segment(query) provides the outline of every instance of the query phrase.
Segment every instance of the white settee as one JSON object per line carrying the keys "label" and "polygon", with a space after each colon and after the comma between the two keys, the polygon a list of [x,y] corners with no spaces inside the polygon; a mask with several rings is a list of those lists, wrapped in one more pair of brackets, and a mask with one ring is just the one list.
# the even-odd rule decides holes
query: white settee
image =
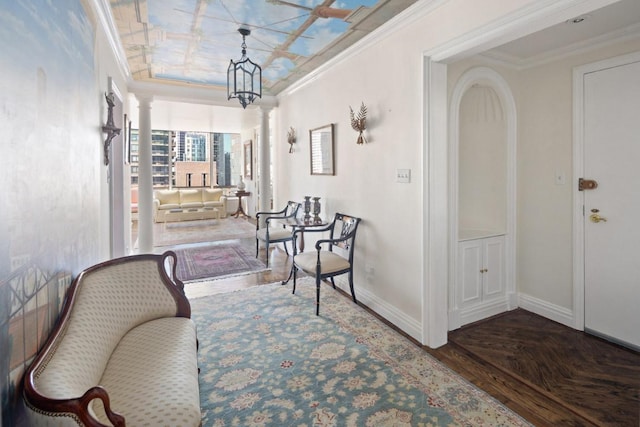
{"label": "white settee", "polygon": [[35,360],[25,372],[23,394],[29,426],[126,426],[153,425],[198,426],[201,422],[199,399],[196,326],[190,318],[190,303],[184,294],[182,282],[175,277],[176,254],[170,251],[162,255],[137,255],[110,260],[86,269],[74,281],[68,291],[62,312],[54,330]]}
{"label": "white settee", "polygon": [[158,189],[154,190],[153,206],[154,222],[181,221],[195,219],[209,219],[227,216],[227,198],[223,194],[223,190],[218,188],[202,188],[190,189]]}

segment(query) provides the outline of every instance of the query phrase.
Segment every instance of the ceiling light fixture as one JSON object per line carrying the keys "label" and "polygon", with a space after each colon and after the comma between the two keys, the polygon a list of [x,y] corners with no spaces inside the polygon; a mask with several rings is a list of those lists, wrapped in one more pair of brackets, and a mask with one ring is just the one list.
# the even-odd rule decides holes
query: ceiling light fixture
{"label": "ceiling light fixture", "polygon": [[238,98],[242,107],[246,109],[246,106],[251,103],[257,98],[261,98],[262,93],[261,72],[261,67],[249,59],[246,54],[246,47],[245,37],[250,35],[250,29],[242,27],[237,30],[243,36],[242,49],[242,57],[237,61],[231,60],[228,69],[227,83],[228,99]]}

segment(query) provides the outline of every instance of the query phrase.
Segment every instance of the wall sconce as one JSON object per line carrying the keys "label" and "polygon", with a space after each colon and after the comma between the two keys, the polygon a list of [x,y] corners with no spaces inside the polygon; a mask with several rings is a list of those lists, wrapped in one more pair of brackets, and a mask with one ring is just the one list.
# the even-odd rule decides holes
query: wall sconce
{"label": "wall sconce", "polygon": [[289,151],[289,153],[293,153],[293,147],[296,141],[296,135],[294,127],[290,127],[287,133],[287,139],[290,146]]}
{"label": "wall sconce", "polygon": [[350,106],[350,115],[351,125],[353,129],[359,133],[357,140],[357,144],[363,144],[367,142],[363,135],[364,130],[366,129],[366,119],[367,109],[363,102],[357,115],[355,115],[353,110]]}

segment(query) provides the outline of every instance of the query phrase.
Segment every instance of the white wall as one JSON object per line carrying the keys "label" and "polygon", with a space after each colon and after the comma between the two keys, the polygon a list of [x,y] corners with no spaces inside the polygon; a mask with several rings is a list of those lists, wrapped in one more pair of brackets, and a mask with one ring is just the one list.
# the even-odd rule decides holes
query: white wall
{"label": "white wall", "polygon": [[[0,193],[0,392],[2,396],[2,425],[21,425],[17,411],[12,405],[21,399],[14,395],[23,368],[38,348],[29,347],[48,334],[47,324],[39,325],[39,332],[22,321],[33,317],[34,309],[55,320],[70,278],[84,268],[108,258],[110,246],[108,192],[102,146],[105,135],[100,131],[107,118],[107,106],[104,95],[107,90],[107,75],[113,76],[124,91],[125,85],[93,8],[85,2],[68,0],[64,2],[44,2],[35,7],[19,2],[0,2],[0,41],[2,52],[0,71],[0,121],[4,133],[1,140],[0,175],[2,186]],[[8,373],[9,366],[15,366],[19,366]],[[41,289],[35,297],[34,289]]]}
{"label": "white wall", "polygon": [[[294,87],[279,98],[274,156],[277,173],[275,185],[275,198],[281,205],[286,199],[301,200],[304,195],[321,196],[325,216],[331,217],[337,211],[363,217],[356,245],[355,268],[355,285],[358,298],[417,339],[422,339],[423,291],[425,283],[424,246],[425,220],[428,213],[423,211],[425,193],[425,162],[423,93],[423,52],[473,30],[532,2],[528,1],[485,1],[480,5],[461,0],[444,2],[421,2],[409,10],[402,27],[389,22],[390,33],[373,41],[369,38],[359,45],[358,53],[338,61],[308,84]],[[330,123],[335,123],[335,144],[336,176],[310,176],[308,130]],[[350,128],[349,107],[358,108],[362,101],[368,108],[368,130],[364,133],[370,143],[362,146],[356,145],[357,133]],[[286,132],[290,125],[294,127],[299,137],[293,154],[288,154]],[[396,182],[396,169],[411,169],[411,184],[401,184]],[[430,5],[438,6],[425,15],[415,12]],[[373,275],[365,273],[367,266],[374,269]],[[445,283],[433,286],[447,287]]]}
{"label": "white wall", "polygon": [[[172,101],[161,99],[156,99],[151,102],[151,117],[152,129],[167,130],[182,130],[206,132],[231,133],[240,133],[245,128],[257,126],[259,118],[257,109],[251,108],[244,110],[238,108]],[[133,128],[138,128],[138,102],[133,93],[129,97],[129,112]]]}

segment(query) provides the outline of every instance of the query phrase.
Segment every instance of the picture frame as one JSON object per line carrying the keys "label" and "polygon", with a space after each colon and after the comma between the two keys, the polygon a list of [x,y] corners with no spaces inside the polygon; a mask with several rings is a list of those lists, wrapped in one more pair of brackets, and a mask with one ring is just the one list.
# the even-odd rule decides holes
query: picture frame
{"label": "picture frame", "polygon": [[309,130],[310,140],[310,171],[311,175],[335,175],[334,154],[334,123],[317,128]]}
{"label": "picture frame", "polygon": [[244,143],[244,178],[251,180],[253,179],[252,169],[253,171],[252,164],[252,158],[253,160],[252,151],[252,140],[249,140]]}

